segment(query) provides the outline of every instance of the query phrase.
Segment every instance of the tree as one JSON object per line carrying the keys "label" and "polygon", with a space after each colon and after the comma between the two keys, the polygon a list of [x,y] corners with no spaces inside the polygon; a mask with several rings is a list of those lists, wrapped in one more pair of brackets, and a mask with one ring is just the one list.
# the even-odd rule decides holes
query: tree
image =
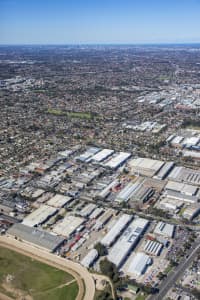
{"label": "tree", "polygon": [[106,258],[100,262],[100,269],[102,273],[107,275],[111,279],[116,282],[118,279],[119,281],[119,274],[116,266]]}
{"label": "tree", "polygon": [[107,255],[108,252],[106,247],[99,242],[100,243],[97,243],[94,247],[97,251],[99,255],[99,256],[103,256]]}
{"label": "tree", "polygon": [[113,299],[108,291],[105,290],[101,292],[96,298],[96,300],[113,300]]}

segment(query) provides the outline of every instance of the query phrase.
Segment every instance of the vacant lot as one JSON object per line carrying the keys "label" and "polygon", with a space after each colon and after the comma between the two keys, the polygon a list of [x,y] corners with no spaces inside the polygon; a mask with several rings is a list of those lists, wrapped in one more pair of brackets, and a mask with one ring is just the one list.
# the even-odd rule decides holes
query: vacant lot
{"label": "vacant lot", "polygon": [[74,278],[70,274],[34,260],[26,256],[24,256],[8,249],[0,247],[0,292],[5,294],[9,296],[14,299],[39,300],[45,299],[52,300],[74,300],[78,293],[78,286]]}

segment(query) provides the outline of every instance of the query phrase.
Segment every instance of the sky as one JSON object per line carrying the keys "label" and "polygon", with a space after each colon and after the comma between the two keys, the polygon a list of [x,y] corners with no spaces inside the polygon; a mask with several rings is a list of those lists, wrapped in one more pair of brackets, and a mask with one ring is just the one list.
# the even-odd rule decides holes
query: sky
{"label": "sky", "polygon": [[200,0],[0,0],[0,44],[116,44],[171,43],[196,43],[200,42]]}

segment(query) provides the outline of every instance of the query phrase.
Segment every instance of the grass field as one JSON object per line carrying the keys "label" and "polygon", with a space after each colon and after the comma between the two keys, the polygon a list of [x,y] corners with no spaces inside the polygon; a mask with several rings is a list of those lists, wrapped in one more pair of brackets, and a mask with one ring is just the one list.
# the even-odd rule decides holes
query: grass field
{"label": "grass field", "polygon": [[41,300],[45,299],[52,300],[74,300],[78,293],[78,286],[74,278],[69,274],[65,272],[52,267],[10,250],[5,248],[0,247],[0,292],[1,292],[15,299],[16,299],[20,296],[27,300]]}

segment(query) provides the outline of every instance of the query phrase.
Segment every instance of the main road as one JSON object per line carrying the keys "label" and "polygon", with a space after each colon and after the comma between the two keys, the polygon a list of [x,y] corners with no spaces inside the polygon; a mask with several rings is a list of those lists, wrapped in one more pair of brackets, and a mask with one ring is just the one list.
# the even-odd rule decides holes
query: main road
{"label": "main road", "polygon": [[37,260],[65,271],[69,273],[74,276],[78,284],[79,288],[79,292],[76,300],[90,300],[94,299],[95,291],[95,284],[92,275],[88,271],[88,270],[79,264],[71,261],[67,259],[62,258],[54,254],[45,251],[35,247],[34,246],[7,236],[0,236],[0,246],[5,247],[20,253],[27,256],[31,257]]}
{"label": "main road", "polygon": [[176,282],[183,274],[186,268],[187,269],[194,259],[198,253],[200,249],[200,239],[197,239],[197,240],[192,246],[188,255],[186,259],[181,262],[178,267],[170,272],[167,277],[166,280],[163,281],[159,288],[159,293],[155,295],[150,296],[148,299],[149,300],[158,300],[163,299],[166,295],[167,293]]}

